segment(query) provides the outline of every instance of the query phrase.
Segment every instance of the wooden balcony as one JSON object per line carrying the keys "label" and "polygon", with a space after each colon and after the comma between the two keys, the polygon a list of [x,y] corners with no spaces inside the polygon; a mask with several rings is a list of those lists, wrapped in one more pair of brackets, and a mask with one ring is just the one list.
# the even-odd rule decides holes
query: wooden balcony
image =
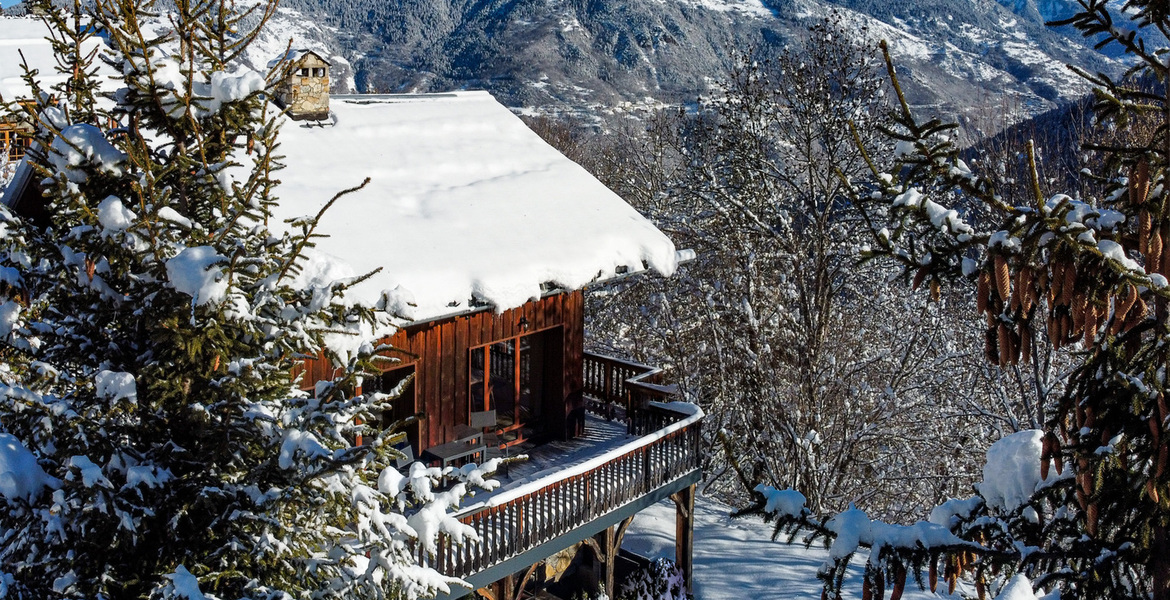
{"label": "wooden balcony", "polygon": [[[694,485],[700,479],[701,413],[688,411],[657,401],[669,399],[674,389],[653,382],[657,370],[633,363],[587,354],[585,358],[585,387],[594,409],[619,411],[637,438],[600,456],[564,470],[554,475],[491,495],[487,501],[465,508],[458,518],[476,530],[481,540],[460,545],[441,543],[434,557],[420,552],[420,561],[448,575],[462,578],[477,589],[522,570],[550,556],[598,534],[654,504]],[[471,590],[452,590],[451,599],[467,595]]]}
{"label": "wooden balcony", "polygon": [[663,372],[659,368],[587,352],[583,355],[583,393],[588,399],[588,409],[599,415],[610,416],[628,423],[630,433],[643,435],[660,427],[652,412],[642,410],[653,402],[669,402],[677,397],[677,385],[663,385]]}

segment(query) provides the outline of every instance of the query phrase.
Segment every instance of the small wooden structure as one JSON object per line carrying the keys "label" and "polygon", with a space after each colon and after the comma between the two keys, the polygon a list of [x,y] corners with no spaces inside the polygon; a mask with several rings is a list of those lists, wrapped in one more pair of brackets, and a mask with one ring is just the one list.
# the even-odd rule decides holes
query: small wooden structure
{"label": "small wooden structure", "polygon": [[[330,63],[318,54],[310,50],[295,50],[288,53],[285,57],[284,75],[275,89],[275,100],[293,120],[320,120],[327,119],[329,115]],[[269,63],[270,69],[280,64],[281,58]]]}

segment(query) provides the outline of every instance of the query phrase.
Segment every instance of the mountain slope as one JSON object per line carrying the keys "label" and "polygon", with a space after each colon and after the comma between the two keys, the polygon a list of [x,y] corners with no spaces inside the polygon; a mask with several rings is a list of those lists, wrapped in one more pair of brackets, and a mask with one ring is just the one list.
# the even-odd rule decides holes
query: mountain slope
{"label": "mountain slope", "polygon": [[286,32],[304,29],[307,46],[320,45],[351,63],[357,92],[437,91],[462,88],[487,88],[509,106],[596,111],[625,102],[689,102],[723,76],[730,63],[730,48],[753,49],[766,53],[791,41],[834,7],[875,36],[889,40],[911,100],[917,104],[938,105],[948,113],[980,104],[998,106],[1007,101],[1033,115],[1086,92],[1088,88],[1063,66],[1069,62],[1093,71],[1116,69],[1113,60],[1088,48],[1080,38],[1046,27],[1043,20],[1065,16],[1073,5],[1067,0],[959,0],[835,0],[365,0],[288,0],[273,26]]}

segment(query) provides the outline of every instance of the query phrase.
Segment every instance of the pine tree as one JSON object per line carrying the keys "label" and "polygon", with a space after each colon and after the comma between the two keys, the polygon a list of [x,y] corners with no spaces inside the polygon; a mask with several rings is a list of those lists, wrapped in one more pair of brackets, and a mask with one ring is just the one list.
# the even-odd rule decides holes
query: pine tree
{"label": "pine tree", "polygon": [[[315,281],[303,275],[320,213],[288,224],[288,234],[269,226],[277,195],[278,133],[283,118],[265,100],[266,78],[234,64],[259,29],[245,30],[230,1],[182,0],[161,19],[148,1],[98,0],[88,14],[63,15],[44,3],[65,83],[42,90],[33,71],[27,74],[37,104],[28,110],[39,129],[29,156],[44,185],[45,222],[32,222],[1,208],[0,266],[3,355],[0,418],[9,463],[24,456],[38,465],[21,470],[22,484],[5,486],[0,520],[0,596],[18,598],[188,598],[195,585],[209,598],[348,597],[422,597],[457,583],[417,564],[417,545],[433,549],[433,535],[473,536],[441,510],[458,502],[467,486],[434,492],[439,471],[415,465],[405,479],[390,467],[394,434],[361,426],[388,407],[386,395],[354,396],[362,376],[377,370],[375,338],[389,329],[389,317],[343,301],[347,287],[360,281]],[[295,391],[297,361],[324,347],[342,375],[312,396]],[[121,77],[121,87],[108,99],[97,93],[96,60],[107,61]],[[101,56],[82,50],[96,32],[109,41]],[[256,5],[262,27],[275,3]],[[324,211],[345,193],[322,201]],[[359,433],[369,443],[353,447]]]}
{"label": "pine tree", "polygon": [[[985,327],[983,353],[988,361],[1001,367],[1034,363],[1039,335],[1076,350],[1077,362],[1063,394],[1035,439],[1040,477],[1030,499],[1020,503],[997,503],[983,492],[966,503],[944,507],[945,521],[957,538],[936,537],[942,542],[897,542],[894,536],[874,534],[866,587],[880,596],[884,581],[905,583],[908,566],[930,566],[932,585],[941,559],[946,580],[969,575],[982,597],[1001,566],[1026,576],[1036,588],[1060,588],[1062,598],[1170,598],[1170,406],[1166,370],[1170,356],[1170,202],[1165,185],[1170,171],[1170,69],[1164,59],[1170,48],[1154,45],[1170,24],[1164,2],[1131,1],[1119,12],[1103,0],[1080,0],[1083,11],[1058,25],[1071,25],[1105,45],[1115,43],[1134,59],[1134,67],[1118,79],[1081,72],[1096,87],[1096,136],[1084,149],[1100,158],[1081,173],[1098,191],[1080,199],[1066,194],[1043,195],[1035,167],[1035,148],[1028,148],[1033,168],[1026,204],[1008,205],[992,178],[980,176],[959,158],[952,124],[916,118],[902,95],[892,63],[885,56],[900,103],[884,130],[898,158],[890,164],[871,163],[875,181],[855,188],[854,197],[873,224],[874,241],[866,256],[893,259],[912,277],[936,289],[949,282],[973,294]],[[845,518],[836,522],[807,522],[829,537],[840,535]],[[826,576],[828,591],[840,586],[841,565]],[[791,522],[802,519],[800,510],[770,510]]]}

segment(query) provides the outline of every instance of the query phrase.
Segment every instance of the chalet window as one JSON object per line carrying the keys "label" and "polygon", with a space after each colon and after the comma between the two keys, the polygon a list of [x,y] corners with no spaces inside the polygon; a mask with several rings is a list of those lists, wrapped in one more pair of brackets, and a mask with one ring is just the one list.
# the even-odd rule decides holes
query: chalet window
{"label": "chalet window", "polygon": [[545,379],[549,376],[544,372],[545,332],[511,338],[471,349],[469,381],[470,412],[495,410],[497,419],[496,426],[501,436],[501,443],[508,445],[523,441],[541,432],[544,406],[543,389]]}
{"label": "chalet window", "polygon": [[0,149],[7,151],[9,160],[14,161],[20,160],[24,155],[31,142],[31,137],[12,126],[13,125],[0,123]]}
{"label": "chalet window", "polygon": [[[367,393],[376,392],[391,394],[397,393],[397,397],[392,401],[392,409],[383,413],[381,421],[381,427],[388,427],[415,415],[417,411],[414,378],[416,368],[412,365],[389,370],[383,373],[378,377],[367,381],[363,384],[363,392]],[[414,447],[416,456],[418,452],[419,433],[418,423],[406,426],[404,430],[412,447]]]}
{"label": "chalet window", "polygon": [[312,73],[314,77],[325,77],[326,73],[326,68],[313,68]]}
{"label": "chalet window", "polygon": [[300,76],[305,77],[311,76],[310,75],[310,69],[306,67],[307,68],[301,68],[300,71]]}

